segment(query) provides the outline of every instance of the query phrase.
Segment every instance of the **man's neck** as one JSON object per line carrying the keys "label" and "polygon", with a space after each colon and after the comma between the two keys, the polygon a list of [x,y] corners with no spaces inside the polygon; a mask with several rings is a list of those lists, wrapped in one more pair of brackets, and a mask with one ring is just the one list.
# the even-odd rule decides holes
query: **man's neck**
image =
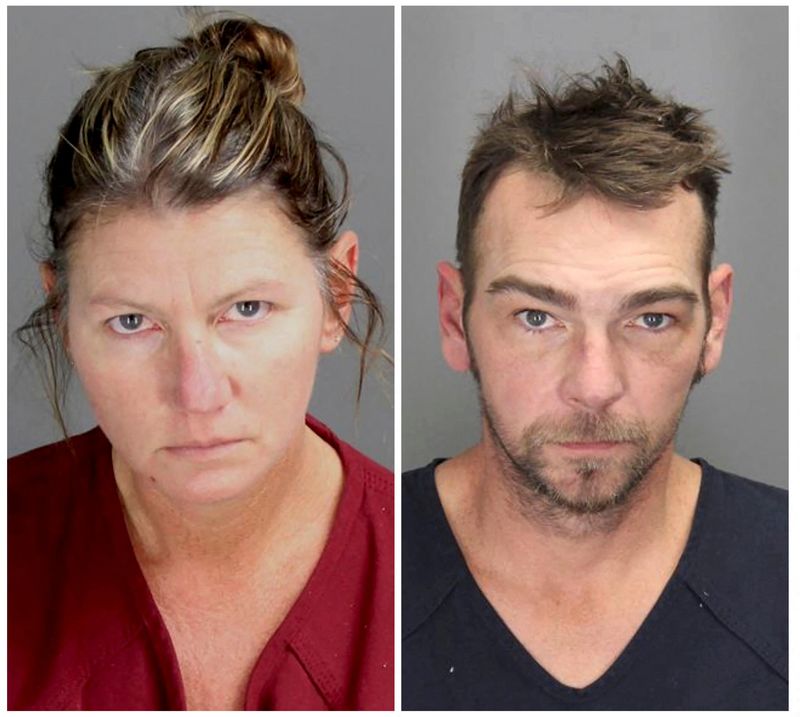
{"label": "man's neck", "polygon": [[626,507],[610,522],[581,520],[582,516],[563,516],[564,522],[559,525],[553,524],[553,515],[522,507],[509,481],[502,473],[502,462],[485,442],[439,467],[437,471],[437,485],[448,518],[472,571],[493,580],[511,583],[519,582],[521,590],[535,582],[535,589],[568,594],[577,587],[602,593],[648,570],[671,573],[687,541],[699,489],[700,468],[673,453],[671,445],[653,466]]}

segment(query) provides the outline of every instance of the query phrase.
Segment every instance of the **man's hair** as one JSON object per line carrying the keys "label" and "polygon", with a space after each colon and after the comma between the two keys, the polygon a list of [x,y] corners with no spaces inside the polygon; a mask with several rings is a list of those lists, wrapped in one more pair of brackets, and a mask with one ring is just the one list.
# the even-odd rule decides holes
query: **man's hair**
{"label": "man's hair", "polygon": [[701,257],[705,303],[708,308],[707,283],[714,246],[714,226],[721,173],[730,171],[712,128],[701,121],[702,111],[653,94],[643,81],[633,76],[628,62],[620,55],[614,67],[605,62],[597,77],[583,74],[572,77],[567,85],[552,92],[531,79],[531,97],[524,97],[512,90],[493,112],[475,140],[462,174],[457,235],[457,254],[465,289],[464,312],[472,299],[477,256],[474,236],[487,194],[501,174],[510,169],[524,169],[556,180],[562,194],[548,205],[554,212],[589,192],[639,209],[665,206],[678,185],[697,192],[702,203],[705,225]]}

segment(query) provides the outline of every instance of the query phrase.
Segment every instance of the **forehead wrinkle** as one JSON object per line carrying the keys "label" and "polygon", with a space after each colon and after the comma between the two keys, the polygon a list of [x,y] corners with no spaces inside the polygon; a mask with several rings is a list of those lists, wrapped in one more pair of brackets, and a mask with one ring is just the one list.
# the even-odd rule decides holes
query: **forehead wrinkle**
{"label": "forehead wrinkle", "polygon": [[252,244],[237,247],[232,252],[230,246],[211,247],[211,250],[182,251],[180,247],[165,243],[156,254],[138,246],[101,245],[94,251],[87,251],[76,264],[82,269],[87,279],[91,274],[100,276],[99,286],[110,284],[113,289],[125,284],[150,283],[158,287],[172,287],[179,281],[185,281],[187,286],[193,282],[207,280],[210,286],[241,283],[237,277],[244,276],[244,282],[250,283],[258,279],[265,281],[278,281],[288,270],[287,256],[259,245],[256,239]]}
{"label": "forehead wrinkle", "polygon": [[[569,247],[557,247],[542,246],[534,253],[523,247],[497,251],[491,259],[477,269],[484,282],[496,281],[505,277],[518,277],[525,282],[551,285],[557,288],[570,286],[607,287],[616,283],[623,288],[630,287],[634,280],[641,288],[676,286],[686,287],[693,285],[694,264],[690,269],[675,257],[667,253],[654,250],[599,263],[596,257],[585,256],[578,252],[572,252]],[[568,294],[568,289],[561,289]]]}
{"label": "forehead wrinkle", "polygon": [[[584,194],[557,211],[542,216],[541,204],[552,188],[536,174],[522,171],[502,175],[487,194],[475,227],[472,245],[473,267],[477,273],[487,260],[506,254],[512,257],[520,251],[530,252],[532,244],[546,245],[552,241],[563,241],[563,237],[552,233],[567,213],[592,227],[592,234],[598,228],[607,234],[617,223],[632,239],[640,227],[644,232],[654,219],[658,225],[671,221],[671,226],[666,226],[664,253],[682,264],[681,256],[692,261],[692,273],[700,273],[707,229],[701,203],[696,193],[677,187],[672,200],[666,206],[652,209],[641,209],[624,205],[590,193]],[[572,258],[580,264],[580,255]],[[579,240],[576,249],[582,246]],[[527,241],[522,240],[527,233]]]}

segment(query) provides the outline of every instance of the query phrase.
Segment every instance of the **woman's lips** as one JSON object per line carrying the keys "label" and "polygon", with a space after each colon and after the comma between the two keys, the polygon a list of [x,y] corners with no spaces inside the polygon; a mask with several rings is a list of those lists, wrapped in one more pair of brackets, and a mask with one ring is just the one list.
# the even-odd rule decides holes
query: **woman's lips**
{"label": "woman's lips", "polygon": [[198,460],[209,459],[224,456],[234,451],[244,442],[243,439],[234,439],[230,440],[225,440],[213,441],[205,443],[194,443],[183,445],[166,447],[167,452],[176,457],[180,458]]}

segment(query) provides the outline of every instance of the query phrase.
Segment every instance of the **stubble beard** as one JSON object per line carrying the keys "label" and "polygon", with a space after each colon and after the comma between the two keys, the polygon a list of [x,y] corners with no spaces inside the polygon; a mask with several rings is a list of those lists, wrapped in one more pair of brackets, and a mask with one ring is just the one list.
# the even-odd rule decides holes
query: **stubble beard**
{"label": "stubble beard", "polygon": [[[566,417],[542,416],[527,427],[518,440],[512,439],[504,429],[494,409],[487,401],[470,346],[472,371],[477,383],[482,413],[505,479],[516,508],[529,517],[571,535],[611,531],[618,525],[631,508],[655,465],[673,442],[691,390],[703,377],[703,351],[693,378],[679,410],[656,427],[649,426],[641,420],[588,412],[578,412]],[[583,456],[564,457],[557,468],[544,456],[548,446],[579,442],[595,443],[622,442],[629,445],[625,457]]]}

